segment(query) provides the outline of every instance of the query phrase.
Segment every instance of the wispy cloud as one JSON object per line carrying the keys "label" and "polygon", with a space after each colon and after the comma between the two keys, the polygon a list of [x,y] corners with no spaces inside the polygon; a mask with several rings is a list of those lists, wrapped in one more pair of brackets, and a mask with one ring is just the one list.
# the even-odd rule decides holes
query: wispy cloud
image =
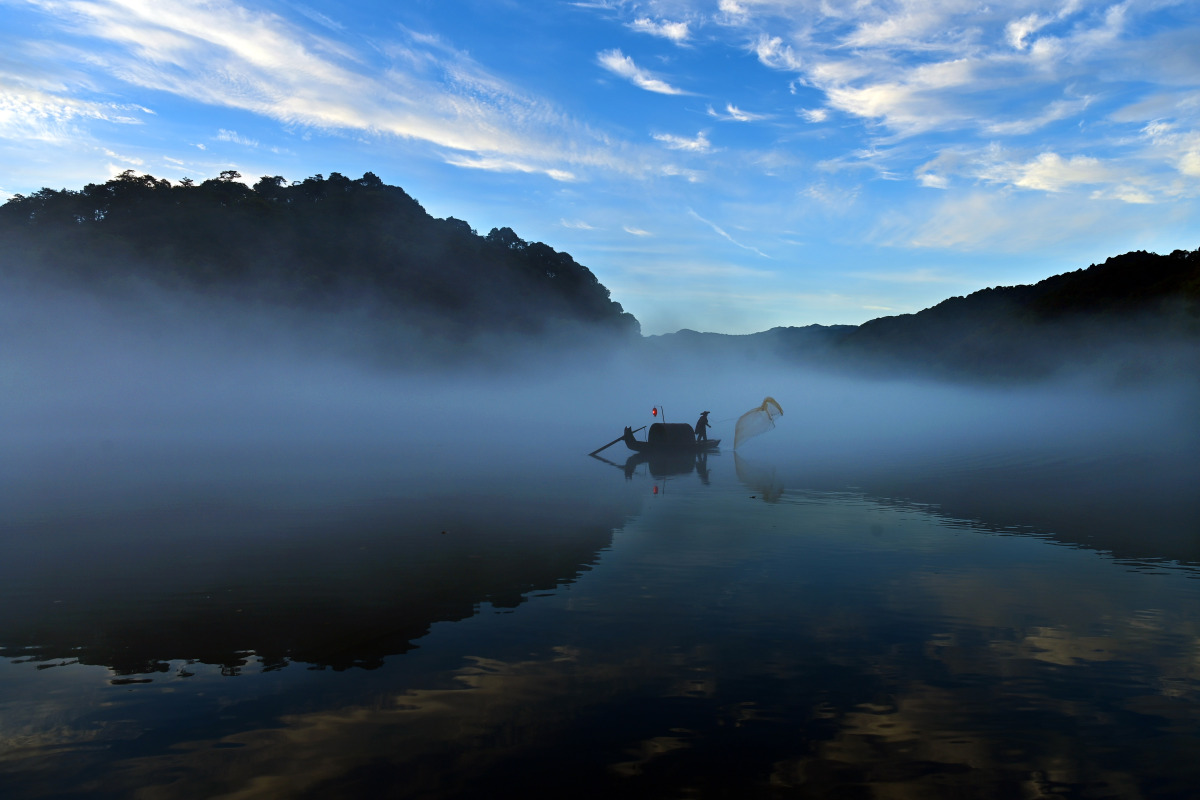
{"label": "wispy cloud", "polygon": [[721,237],[740,248],[754,253],[764,258],[771,258],[753,246],[746,245],[738,241],[723,229],[714,223],[702,217],[692,209],[688,209],[688,214],[709,227]]}
{"label": "wispy cloud", "polygon": [[725,121],[748,122],[760,121],[770,119],[772,115],[747,112],[742,110],[730,103],[726,105],[724,113],[716,111],[712,106],[707,106],[707,114],[719,120]]}
{"label": "wispy cloud", "polygon": [[1076,116],[1084,111],[1091,101],[1091,96],[1070,100],[1057,100],[1050,103],[1040,113],[1030,117],[1008,121],[990,121],[983,124],[983,130],[990,134],[1005,136],[1021,135],[1030,133],[1056,121]]}
{"label": "wispy cloud", "polygon": [[1099,185],[1112,183],[1121,177],[1117,169],[1094,157],[1077,155],[1066,158],[1054,152],[1045,152],[1028,161],[1022,162],[1001,161],[984,168],[980,174],[983,179],[1012,185],[1021,188],[1056,193],[1081,185]]}
{"label": "wispy cloud", "polygon": [[37,141],[49,143],[78,139],[81,134],[78,124],[90,121],[100,121],[121,124],[140,124],[143,120],[134,114],[150,113],[140,106],[98,102],[63,96],[52,92],[14,84],[0,75],[0,138]]}
{"label": "wispy cloud", "polygon": [[689,23],[683,22],[656,21],[646,17],[637,17],[628,26],[635,31],[667,39],[679,44],[686,43],[690,36]]}
{"label": "wispy cloud", "polygon": [[258,141],[241,136],[235,131],[220,129],[215,138],[219,141],[233,143],[247,147],[255,148],[259,145]]}
{"label": "wispy cloud", "polygon": [[569,182],[575,180],[575,176],[571,173],[566,171],[548,168],[503,158],[473,157],[458,155],[449,155],[444,159],[449,165],[470,169],[497,172],[535,173],[544,174],[557,181]]}
{"label": "wispy cloud", "polygon": [[705,132],[700,131],[695,138],[690,139],[670,134],[654,134],[653,138],[665,145],[670,149],[696,153],[708,153],[712,151],[712,146]]}
{"label": "wispy cloud", "polygon": [[630,57],[625,56],[619,48],[600,52],[597,57],[598,63],[607,70],[623,78],[628,80],[636,86],[650,92],[669,95],[683,95],[688,93],[665,82],[648,71],[638,67]]}
{"label": "wispy cloud", "polygon": [[1094,247],[1097,242],[1122,240],[1144,229],[1147,219],[1156,213],[1153,206],[1119,203],[1064,202],[1058,195],[998,194],[976,189],[966,193],[956,193],[930,209],[924,210],[911,226],[900,225],[891,244],[899,246],[971,252],[978,251],[1009,253],[1033,252],[1048,246]]}
{"label": "wispy cloud", "polygon": [[[552,104],[513,87],[439,39],[400,29],[400,40],[377,42],[373,52],[357,52],[342,42],[305,29],[277,15],[221,0],[199,4],[178,0],[81,0],[71,3],[46,2],[39,7],[65,31],[61,41],[41,45],[60,62],[86,64],[87,69],[134,86],[164,92],[216,107],[244,110],[296,127],[389,136],[429,143],[450,153],[443,160],[467,168],[526,172],[563,180],[579,179],[581,172],[638,175],[656,174],[661,166],[653,151],[618,142],[573,119]],[[69,118],[120,121],[116,106],[44,95],[32,99],[8,97],[9,119],[24,120],[22,136],[52,136]],[[41,119],[40,129],[28,121]]]}
{"label": "wispy cloud", "polygon": [[795,53],[792,47],[784,43],[781,37],[772,37],[766,34],[761,34],[753,44],[752,49],[760,62],[769,67],[786,70],[799,71],[803,68],[802,61]]}
{"label": "wispy cloud", "polygon": [[638,228],[626,225],[622,229],[628,234],[639,237],[649,237],[653,235],[651,232]]}
{"label": "wispy cloud", "polygon": [[593,226],[582,220],[568,220],[564,218],[560,220],[560,225],[565,228],[576,230],[596,230]]}

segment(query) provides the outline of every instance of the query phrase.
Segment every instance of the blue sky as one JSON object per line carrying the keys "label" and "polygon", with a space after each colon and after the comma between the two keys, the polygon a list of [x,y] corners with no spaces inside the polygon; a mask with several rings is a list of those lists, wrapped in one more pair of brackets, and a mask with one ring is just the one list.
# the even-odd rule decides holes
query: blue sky
{"label": "blue sky", "polygon": [[354,178],[369,170],[410,192],[433,215],[463,218],[482,233],[498,225],[571,254],[594,272],[649,334],[685,328],[742,334],[781,325],[850,323],[919,309],[988,286],[1028,283],[1127,251],[1200,248],[1200,3],[1160,0],[1142,2],[919,0],[706,0],[535,2],[424,0],[301,3],[161,0],[0,0],[0,199],[44,187],[77,189],[130,169],[173,180],[207,178],[235,168],[251,182],[266,174],[295,180],[336,171]]}

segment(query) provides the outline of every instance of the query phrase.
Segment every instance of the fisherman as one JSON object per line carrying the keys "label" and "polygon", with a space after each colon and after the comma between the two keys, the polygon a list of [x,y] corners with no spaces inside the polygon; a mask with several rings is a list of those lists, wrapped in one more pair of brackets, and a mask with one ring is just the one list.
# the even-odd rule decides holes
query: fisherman
{"label": "fisherman", "polygon": [[707,441],[707,436],[706,429],[710,427],[707,417],[710,412],[708,411],[703,411],[700,416],[695,426],[696,440],[699,441]]}

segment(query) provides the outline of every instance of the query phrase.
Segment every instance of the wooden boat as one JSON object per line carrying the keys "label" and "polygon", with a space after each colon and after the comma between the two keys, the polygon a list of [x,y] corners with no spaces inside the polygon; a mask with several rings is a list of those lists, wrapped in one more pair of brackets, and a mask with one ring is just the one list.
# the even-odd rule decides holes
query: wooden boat
{"label": "wooden boat", "polygon": [[719,439],[697,440],[692,426],[685,423],[653,423],[649,428],[645,442],[635,439],[631,427],[625,426],[623,440],[629,449],[641,453],[690,453],[707,452],[717,449],[720,443]]}

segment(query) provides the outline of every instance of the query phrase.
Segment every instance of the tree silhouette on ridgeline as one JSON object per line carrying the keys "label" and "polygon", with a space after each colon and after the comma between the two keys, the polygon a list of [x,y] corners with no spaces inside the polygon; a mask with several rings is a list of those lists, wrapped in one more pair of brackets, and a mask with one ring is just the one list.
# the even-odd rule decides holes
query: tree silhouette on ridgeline
{"label": "tree silhouette on ridgeline", "polygon": [[102,287],[120,287],[131,280],[224,293],[249,293],[289,304],[325,306],[368,300],[375,308],[444,329],[447,325],[465,335],[497,331],[538,334],[572,327],[636,337],[639,327],[589,269],[542,243],[527,243],[509,228],[494,229],[483,237],[462,220],[433,218],[404,189],[386,184],[370,171],[355,181],[336,172],[289,183],[282,176],[265,176],[249,187],[235,170],[197,184],[186,179],[178,184],[128,171],[102,184],[89,184],[79,191],[43,189],[28,196],[17,195],[0,207],[0,244],[6,254],[0,267],[6,271]]}
{"label": "tree silhouette on ridgeline", "polygon": [[[483,237],[461,219],[435,219],[401,188],[385,184],[370,171],[357,180],[335,173],[289,182],[280,176],[264,176],[249,187],[234,170],[197,184],[187,179],[177,183],[127,171],[102,184],[89,184],[79,191],[43,189],[28,196],[17,195],[0,207],[0,272],[115,291],[142,282],[322,310],[365,304],[386,322],[433,333],[453,345],[485,334],[515,334],[559,341],[576,333],[636,340],[640,327],[587,268],[543,243],[523,241],[510,227],[495,228]],[[682,331],[646,340],[652,351],[670,354],[690,351],[892,371],[992,378],[1040,376],[1124,348],[1140,349],[1138,355],[1166,353],[1180,341],[1193,351],[1200,342],[1200,249],[1164,255],[1137,251],[1029,285],[990,288],[947,300],[917,313],[878,318],[859,325],[777,328],[743,337]]]}
{"label": "tree silhouette on ridgeline", "polygon": [[1101,366],[1124,380],[1137,380],[1139,374],[1163,374],[1191,370],[1200,376],[1200,251],[1177,250],[1167,256],[1137,251],[1107,259],[1104,263],[1047,278],[1037,284],[989,288],[947,300],[916,313],[877,318],[859,325],[779,327],[758,333],[738,336],[684,330],[648,338],[648,345],[662,353],[692,352],[770,363],[780,359],[791,363],[898,375],[919,374],[990,380],[1043,378],[1065,369]]}
{"label": "tree silhouette on ridgeline", "polygon": [[1177,250],[1168,255],[1137,251],[1109,258],[1104,263],[1047,278],[1035,284],[988,288],[965,296],[953,297],[917,313],[873,319],[844,333],[836,344],[839,355],[866,358],[876,363],[955,374],[1007,377],[1049,374],[1065,366],[1101,358],[1120,348],[1138,348],[1148,354],[1173,342],[1193,346],[1200,341],[1200,251]]}

